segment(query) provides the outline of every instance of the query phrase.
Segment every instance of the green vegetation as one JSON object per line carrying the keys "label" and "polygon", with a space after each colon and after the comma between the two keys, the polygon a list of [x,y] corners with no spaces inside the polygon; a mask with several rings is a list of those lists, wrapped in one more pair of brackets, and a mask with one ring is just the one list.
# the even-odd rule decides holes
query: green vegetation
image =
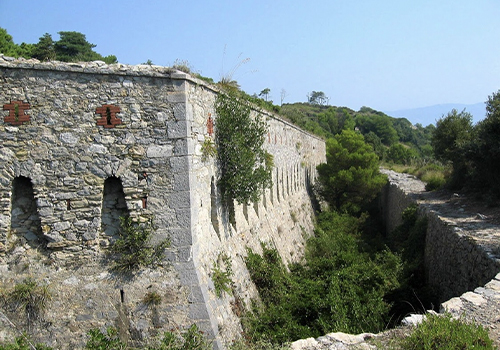
{"label": "green vegetation", "polygon": [[157,292],[153,291],[151,292],[147,292],[143,299],[143,303],[148,306],[156,306],[161,304],[161,297]]}
{"label": "green vegetation", "polygon": [[427,162],[433,159],[433,154],[430,142],[432,133],[435,128],[432,124],[424,128],[421,124],[413,125],[405,118],[393,118],[367,107],[363,107],[357,112],[346,107],[338,107],[330,106],[320,103],[313,102],[311,103],[295,103],[282,105],[280,111],[283,116],[300,127],[324,138],[331,138],[345,130],[358,130],[364,137],[366,142],[372,146],[380,161],[390,163],[408,164],[418,162]]}
{"label": "green vegetation", "polygon": [[429,314],[423,322],[417,326],[415,330],[407,338],[402,341],[402,348],[408,350],[451,350],[474,349],[491,350],[495,349],[492,340],[489,338],[487,330],[481,326],[465,322],[465,321],[454,319],[449,315],[431,315]]}
{"label": "green vegetation", "polygon": [[205,336],[195,324],[194,324],[186,330],[174,330],[169,332],[165,332],[162,339],[154,345],[146,347],[149,350],[212,350],[212,344]]}
{"label": "green vegetation", "polygon": [[35,58],[43,61],[56,60],[67,62],[90,61],[101,60],[109,64],[113,63],[117,63],[117,59],[115,55],[103,56],[92,50],[97,46],[88,42],[85,35],[81,33],[72,31],[64,31],[58,32],[60,39],[54,42],[51,35],[47,33],[40,37],[38,44],[29,44],[23,43],[18,45],[13,42],[13,38],[9,35],[5,29],[0,28],[0,52],[8,56],[30,58]]}
{"label": "green vegetation", "polygon": [[0,344],[0,350],[50,350],[54,349],[43,344],[33,344],[27,336],[23,335],[24,336],[17,337],[14,341],[13,343],[5,344]]}
{"label": "green vegetation", "polygon": [[127,349],[126,345],[119,338],[118,333],[116,329],[112,327],[108,327],[106,330],[106,333],[102,333],[99,329],[91,329],[87,334],[90,338],[86,344],[85,349],[92,350],[116,350]]}
{"label": "green vegetation", "polygon": [[263,147],[267,130],[267,124],[257,117],[253,119],[250,115],[250,107],[233,96],[225,94],[218,94],[215,107],[217,114],[215,139],[217,148],[217,157],[220,175],[218,185],[225,203],[235,200],[240,203],[258,202],[264,189],[271,186],[272,182],[271,171],[273,167],[273,158]]}
{"label": "green vegetation", "polygon": [[426,286],[424,259],[425,244],[427,228],[427,218],[418,216],[418,209],[417,205],[411,205],[403,211],[402,218],[402,224],[387,235],[385,242],[390,249],[401,258],[403,268],[400,280],[400,286],[385,297],[392,302],[391,316],[393,315],[393,324],[397,325],[401,318],[416,310],[425,311],[433,308],[433,305],[438,305],[437,298],[432,289]]}
{"label": "green vegetation", "polygon": [[207,137],[204,141],[201,147],[202,157],[202,161],[207,161],[209,158],[214,157],[217,155],[217,149],[213,141],[210,137]]}
{"label": "green vegetation", "polygon": [[51,294],[47,285],[39,285],[33,278],[28,277],[20,283],[16,284],[12,290],[2,294],[3,303],[10,311],[15,312],[20,311],[24,313],[27,320],[28,328],[35,321],[41,318],[51,299]]}
{"label": "green vegetation", "polygon": [[351,130],[344,130],[334,138],[328,139],[326,145],[326,153],[327,163],[321,164],[317,167],[318,175],[318,190],[320,195],[330,206],[334,210],[342,212],[357,213],[363,209],[363,204],[369,203],[380,191],[387,180],[385,176],[379,173],[379,163],[376,155],[370,145],[366,144],[362,135]]}
{"label": "green vegetation", "polygon": [[255,302],[250,313],[243,318],[246,332],[254,341],[263,340],[278,344],[303,338],[320,336],[333,331],[340,331],[349,333],[376,332],[384,329],[389,320],[390,304],[384,300],[383,296],[399,287],[398,277],[402,270],[400,259],[388,250],[368,252],[360,239],[360,227],[363,221],[350,215],[327,212],[320,215],[314,237],[307,242],[305,262],[300,264],[292,264],[286,269],[276,249],[262,245],[262,256],[249,249],[246,263],[252,279],[259,291],[261,303]]}
{"label": "green vegetation", "polygon": [[160,264],[164,255],[164,250],[170,246],[170,240],[166,239],[154,245],[151,244],[151,238],[155,230],[152,220],[144,224],[135,223],[131,217],[122,217],[119,233],[119,237],[114,243],[111,248],[111,253],[118,255],[114,261],[113,268],[118,271],[127,271],[134,270],[140,267],[155,266]]}
{"label": "green vegetation", "polygon": [[452,170],[447,180],[447,185],[453,189],[469,189],[482,194],[487,201],[494,203],[500,196],[500,173],[497,168],[500,163],[500,139],[498,135],[500,128],[500,91],[489,96],[486,105],[486,118],[477,124],[472,126],[472,118],[470,114],[464,111],[460,112],[453,110],[445,116],[438,120],[432,140],[436,158],[450,165]]}
{"label": "green vegetation", "polygon": [[223,292],[230,294],[232,294],[232,288],[233,284],[232,280],[233,274],[231,261],[229,257],[225,254],[221,253],[218,258],[218,262],[214,262],[211,275],[212,281],[213,281],[217,297],[221,297]]}

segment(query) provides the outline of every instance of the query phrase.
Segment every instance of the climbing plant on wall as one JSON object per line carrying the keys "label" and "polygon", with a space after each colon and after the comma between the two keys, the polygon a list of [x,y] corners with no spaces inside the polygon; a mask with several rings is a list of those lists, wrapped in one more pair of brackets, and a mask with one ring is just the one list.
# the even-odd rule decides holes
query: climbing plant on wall
{"label": "climbing plant on wall", "polygon": [[215,137],[219,171],[219,178],[218,183],[223,199],[227,201],[235,199],[240,204],[258,201],[264,188],[271,186],[272,182],[271,172],[273,165],[273,157],[263,147],[267,130],[267,124],[261,119],[251,117],[249,107],[234,97],[229,95],[221,94],[217,97],[215,106],[217,114]]}

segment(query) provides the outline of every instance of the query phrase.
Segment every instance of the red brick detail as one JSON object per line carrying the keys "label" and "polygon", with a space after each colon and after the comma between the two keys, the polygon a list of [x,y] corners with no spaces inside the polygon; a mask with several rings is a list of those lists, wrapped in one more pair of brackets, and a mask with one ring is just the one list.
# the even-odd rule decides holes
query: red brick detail
{"label": "red brick detail", "polygon": [[24,113],[30,108],[29,103],[25,103],[21,101],[11,101],[11,103],[3,105],[3,110],[9,110],[9,115],[4,118],[4,122],[15,126],[20,125],[30,120],[30,116]]}
{"label": "red brick detail", "polygon": [[100,114],[102,116],[97,121],[97,125],[106,128],[113,128],[117,125],[122,124],[122,120],[116,117],[116,113],[120,113],[120,107],[113,105],[103,105],[100,107],[96,108],[96,114]]}
{"label": "red brick detail", "polygon": [[213,120],[210,113],[209,112],[209,116],[207,122],[207,132],[211,137],[214,132],[214,125]]}

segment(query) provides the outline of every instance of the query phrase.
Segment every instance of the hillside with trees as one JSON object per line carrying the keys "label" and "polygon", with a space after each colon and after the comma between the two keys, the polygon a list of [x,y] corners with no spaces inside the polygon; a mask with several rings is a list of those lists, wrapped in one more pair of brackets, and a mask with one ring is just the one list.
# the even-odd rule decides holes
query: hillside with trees
{"label": "hillside with trees", "polygon": [[365,141],[370,144],[381,161],[403,164],[408,164],[415,161],[421,161],[426,162],[434,158],[430,141],[435,128],[432,124],[424,128],[421,124],[414,125],[405,118],[393,118],[379,111],[374,110],[368,107],[362,107],[358,112],[346,107],[338,107],[315,103],[294,103],[281,105],[280,113],[288,120],[306,130],[325,138],[331,138],[345,130],[357,130],[365,137]]}
{"label": "hillside with trees", "polygon": [[18,44],[14,43],[12,36],[4,29],[0,27],[0,52],[7,56],[16,57],[22,57],[27,59],[34,58],[44,61],[56,60],[65,62],[92,61],[101,60],[109,64],[117,63],[117,57],[113,55],[104,56],[92,50],[97,46],[88,42],[85,35],[81,33],[73,31],[62,31],[58,32],[60,37],[59,40],[54,41],[51,35],[46,33],[42,36],[36,44],[24,43]]}

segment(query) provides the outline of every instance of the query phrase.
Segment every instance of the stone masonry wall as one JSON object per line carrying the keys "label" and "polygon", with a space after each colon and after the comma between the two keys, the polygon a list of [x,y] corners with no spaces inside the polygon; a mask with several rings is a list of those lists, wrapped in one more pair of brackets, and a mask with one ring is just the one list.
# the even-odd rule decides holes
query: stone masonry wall
{"label": "stone masonry wall", "polygon": [[[217,120],[213,105],[217,91],[184,73],[163,67],[110,65],[99,62],[66,64],[57,62],[41,63],[35,60],[15,60],[0,56],[0,102],[4,110],[0,116],[0,284],[5,293],[28,277],[48,287],[52,297],[46,312],[37,319],[28,321],[23,312],[15,312],[7,301],[0,308],[0,341],[11,339],[18,334],[12,323],[20,329],[29,329],[36,340],[58,349],[83,347],[89,329],[113,326],[133,345],[168,330],[196,323],[215,340],[215,348],[222,348],[240,335],[239,309],[256,295],[244,264],[246,246],[258,251],[262,242],[276,246],[285,261],[297,260],[301,255],[305,237],[312,232],[312,206],[308,194],[316,165],[325,160],[324,142],[263,111],[253,111],[268,121],[269,131],[266,147],[274,155],[273,188],[268,190],[258,204],[235,207],[235,223],[229,223],[221,208],[218,195],[215,160],[202,157],[202,144],[212,133],[211,124]],[[153,269],[146,268],[130,275],[113,272],[108,250],[116,237],[117,221],[126,212],[139,223],[152,220],[156,226],[154,242],[170,237],[172,243],[161,266]],[[222,266],[226,255],[231,261],[235,294],[216,296],[211,278],[215,266]],[[161,296],[160,305],[147,305],[144,297],[153,292]]]}
{"label": "stone masonry wall", "polygon": [[427,217],[428,223],[426,236],[425,259],[426,278],[427,282],[438,294],[440,303],[484,285],[494,278],[500,270],[500,261],[491,245],[495,245],[497,241],[494,234],[496,227],[483,221],[478,213],[465,213],[463,209],[450,206],[450,200],[445,200],[433,197],[433,193],[425,192],[424,184],[411,176],[383,170],[389,177],[389,182],[384,191],[382,198],[384,210],[384,216],[388,230],[393,229],[400,224],[402,211],[411,204],[415,203],[419,205],[419,215]]}
{"label": "stone masonry wall", "polygon": [[[193,123],[191,129],[193,134],[194,152],[190,165],[191,202],[199,204],[191,207],[193,229],[193,258],[204,297],[207,303],[212,322],[218,326],[224,344],[228,344],[242,332],[238,321],[241,303],[249,307],[251,299],[257,297],[257,292],[251,281],[244,262],[247,247],[261,253],[261,243],[276,247],[285,263],[298,260],[303,254],[305,239],[313,230],[313,208],[309,194],[312,178],[316,165],[325,161],[325,145],[323,141],[306,133],[294,126],[262,110],[253,110],[253,117],[264,118],[268,121],[269,129],[265,144],[266,149],[274,156],[273,187],[266,190],[259,203],[248,205],[238,205],[235,201],[235,224],[230,223],[220,204],[216,182],[217,170],[213,160],[204,160],[202,152],[203,142],[211,136],[206,133],[208,116],[213,117],[216,126],[217,118],[213,106],[216,94],[204,86],[194,84],[189,87],[189,99],[193,109]],[[232,296],[224,292],[221,298],[217,297],[211,277],[215,266],[223,266],[223,257],[230,257],[233,273],[234,291]],[[211,207],[216,203],[216,213]]]}

